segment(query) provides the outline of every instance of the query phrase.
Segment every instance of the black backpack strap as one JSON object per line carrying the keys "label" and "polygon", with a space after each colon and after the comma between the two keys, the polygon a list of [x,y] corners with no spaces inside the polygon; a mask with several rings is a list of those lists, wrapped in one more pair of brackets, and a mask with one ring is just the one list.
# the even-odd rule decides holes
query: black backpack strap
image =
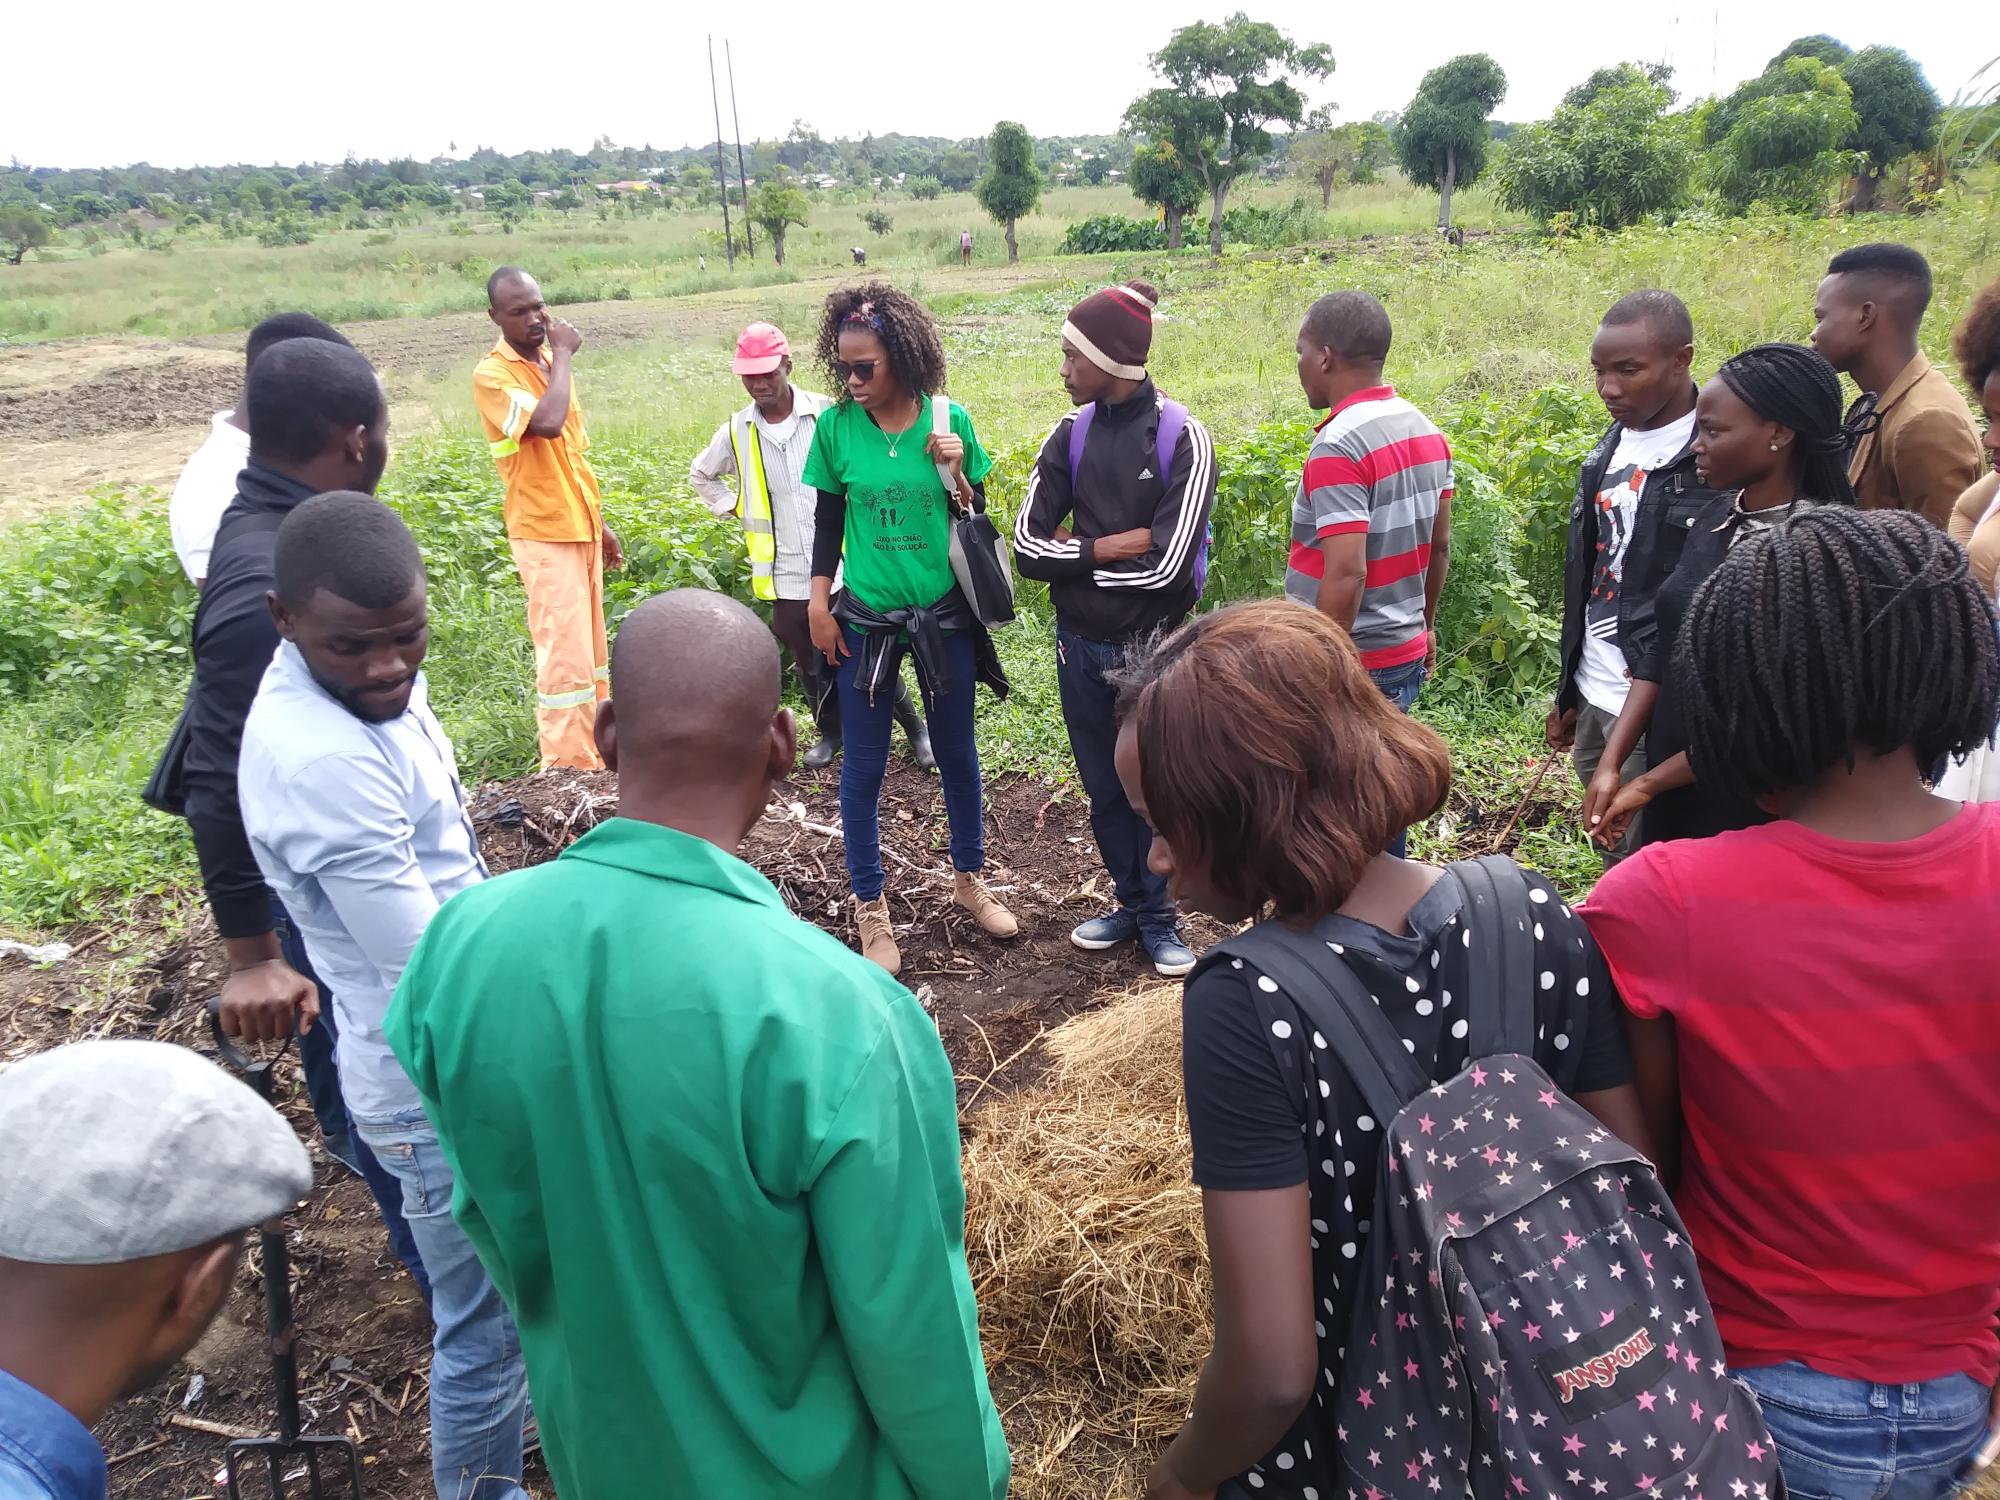
{"label": "black backpack strap", "polygon": [[1535,1042],[1535,1000],[1534,947],[1529,929],[1533,921],[1527,878],[1515,862],[1502,854],[1450,865],[1448,873],[1459,882],[1464,898],[1462,921],[1469,937],[1469,995],[1470,1055],[1474,1060],[1507,1052],[1532,1056]]}
{"label": "black backpack strap", "polygon": [[1276,922],[1263,922],[1223,943],[1217,952],[1241,958],[1280,987],[1328,1040],[1329,1046],[1356,1084],[1374,1117],[1384,1128],[1405,1105],[1433,1083],[1416,1064],[1397,1033],[1352,971],[1317,938],[1285,928]]}

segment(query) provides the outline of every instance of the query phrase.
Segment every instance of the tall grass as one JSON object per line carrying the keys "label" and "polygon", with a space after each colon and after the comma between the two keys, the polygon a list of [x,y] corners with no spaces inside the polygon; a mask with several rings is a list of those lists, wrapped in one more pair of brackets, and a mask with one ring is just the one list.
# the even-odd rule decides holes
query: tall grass
{"label": "tall grass", "polygon": [[[1382,295],[1396,324],[1389,376],[1441,421],[1460,457],[1462,497],[1444,650],[1477,670],[1452,671],[1421,708],[1451,737],[1473,800],[1507,810],[1536,766],[1559,522],[1573,471],[1601,418],[1587,384],[1587,343],[1603,309],[1624,292],[1650,284],[1679,290],[1696,315],[1699,375],[1743,344],[1806,334],[1813,286],[1835,248],[1893,231],[1930,254],[1939,286],[1924,344],[1943,361],[1952,321],[1974,290],[2000,272],[1991,205],[1972,199],[1921,219],[1701,224],[1560,242],[1494,236],[1449,254],[1433,244],[1365,245],[1274,258],[1145,256],[1043,261],[1007,293],[967,292],[948,267],[913,263],[890,274],[931,301],[942,319],[953,392],[969,409],[997,465],[989,489],[1004,518],[1017,502],[1041,439],[1067,406],[1056,377],[1060,320],[1075,298],[1108,275],[1148,274],[1167,291],[1151,368],[1217,435],[1223,484],[1212,600],[1270,593],[1280,575],[1292,483],[1310,417],[1296,388],[1291,349],[1299,314],[1315,295],[1346,285]],[[182,825],[142,809],[135,796],[181,702],[189,595],[172,559],[160,496],[142,492],[0,533],[0,879],[0,926],[42,928],[191,878],[192,855]],[[383,488],[423,541],[435,589],[432,690],[469,780],[526,770],[534,758],[530,661],[521,597],[501,536],[498,482],[483,451],[462,372],[415,383],[438,431],[399,445]],[[609,586],[614,618],[652,590],[684,582],[742,590],[745,566],[732,524],[709,517],[687,486],[688,459],[743,396],[725,358],[740,304],[682,334],[587,350],[580,377],[611,520],[624,537],[632,566]],[[1027,585],[1023,619],[999,638],[1016,690],[1005,704],[982,703],[981,747],[989,768],[1066,776],[1069,756],[1054,693],[1045,597]],[[805,384],[820,382],[803,357],[823,287],[789,281],[759,291],[754,307],[792,332]],[[1529,851],[1543,867],[1580,884],[1595,865],[1573,828],[1535,831]],[[905,231],[915,237],[953,221],[945,203]],[[1566,770],[1554,769],[1541,794],[1571,796]],[[293,250],[242,251],[287,266]],[[109,255],[80,268],[118,276]],[[120,296],[81,282],[79,296]]]}

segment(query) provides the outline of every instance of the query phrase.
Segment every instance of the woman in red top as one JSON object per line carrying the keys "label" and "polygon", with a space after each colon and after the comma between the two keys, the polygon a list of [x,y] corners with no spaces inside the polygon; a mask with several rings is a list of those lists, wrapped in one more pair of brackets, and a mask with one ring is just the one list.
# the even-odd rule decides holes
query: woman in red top
{"label": "woman in red top", "polygon": [[1634,1019],[1628,1030],[1651,1132],[1696,1248],[1730,1364],[1758,1393],[1792,1494],[1836,1500],[1931,1500],[1950,1491],[1989,1423],[2000,1291],[2000,980],[1991,952],[2000,910],[2000,806],[1948,802],[1927,789],[1926,769],[1984,740],[2000,717],[2000,652],[1992,607],[1970,576],[1964,551],[1916,515],[1822,507],[1742,543],[1693,598],[1674,667],[1699,777],[1754,801],[1777,821],[1704,839],[1653,845],[1606,875],[1582,911]]}

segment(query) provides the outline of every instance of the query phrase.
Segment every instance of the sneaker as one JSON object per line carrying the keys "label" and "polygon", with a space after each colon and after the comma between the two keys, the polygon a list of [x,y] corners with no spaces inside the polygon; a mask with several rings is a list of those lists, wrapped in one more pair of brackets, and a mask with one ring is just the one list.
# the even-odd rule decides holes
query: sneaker
{"label": "sneaker", "polygon": [[863,902],[857,897],[853,899],[862,955],[892,976],[900,973],[901,955],[893,935],[892,922],[885,896],[879,896],[872,902]]}
{"label": "sneaker", "polygon": [[1145,948],[1152,960],[1157,974],[1166,978],[1178,978],[1187,975],[1197,964],[1197,955],[1183,943],[1177,931],[1169,929],[1160,932],[1145,934],[1141,937]]}
{"label": "sneaker", "polygon": [[1074,928],[1069,939],[1075,947],[1087,951],[1104,951],[1138,939],[1139,931],[1136,917],[1121,908],[1108,914],[1093,918]]}
{"label": "sneaker", "polygon": [[953,903],[969,912],[982,930],[991,936],[1004,939],[1016,936],[1020,930],[1018,920],[993,894],[979,875],[963,871],[954,871]]}

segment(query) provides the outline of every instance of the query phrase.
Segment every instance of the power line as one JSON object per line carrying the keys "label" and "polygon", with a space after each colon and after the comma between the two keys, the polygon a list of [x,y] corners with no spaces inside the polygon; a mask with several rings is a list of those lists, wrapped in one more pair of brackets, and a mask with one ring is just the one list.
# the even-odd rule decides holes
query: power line
{"label": "power line", "polygon": [[742,203],[746,234],[746,245],[750,258],[754,261],[754,235],[748,207],[748,191],[739,119],[737,111],[737,98],[733,75],[733,60],[729,40],[725,37],[725,60],[732,91],[732,120],[739,166],[739,182],[742,192]]}

